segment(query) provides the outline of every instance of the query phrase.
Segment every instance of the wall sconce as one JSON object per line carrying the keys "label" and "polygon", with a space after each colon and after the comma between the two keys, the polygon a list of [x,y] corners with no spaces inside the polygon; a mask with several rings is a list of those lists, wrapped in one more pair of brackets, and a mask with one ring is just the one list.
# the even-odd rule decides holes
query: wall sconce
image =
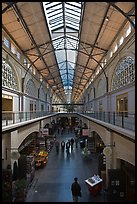
{"label": "wall sconce", "polygon": [[108,21],[109,21],[109,17],[107,16],[105,20]]}
{"label": "wall sconce", "polygon": [[6,148],[6,161],[7,159],[7,151],[10,150],[15,150],[11,152],[11,158],[15,160],[18,160],[20,157],[20,153],[18,152],[18,148]]}

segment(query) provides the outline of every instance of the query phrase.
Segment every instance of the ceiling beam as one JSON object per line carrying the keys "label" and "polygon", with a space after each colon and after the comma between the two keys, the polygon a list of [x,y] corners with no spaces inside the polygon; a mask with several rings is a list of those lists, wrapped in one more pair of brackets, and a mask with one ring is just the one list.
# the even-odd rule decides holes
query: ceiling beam
{"label": "ceiling beam", "polygon": [[135,25],[133,21],[131,20],[129,16],[130,16],[130,15],[126,13],[120,8],[115,4],[118,2],[106,2],[108,3],[117,10],[130,22],[134,29],[135,29]]}
{"label": "ceiling beam", "polygon": [[2,14],[3,14],[10,8],[15,4],[18,2],[2,2],[8,5],[2,10]]}

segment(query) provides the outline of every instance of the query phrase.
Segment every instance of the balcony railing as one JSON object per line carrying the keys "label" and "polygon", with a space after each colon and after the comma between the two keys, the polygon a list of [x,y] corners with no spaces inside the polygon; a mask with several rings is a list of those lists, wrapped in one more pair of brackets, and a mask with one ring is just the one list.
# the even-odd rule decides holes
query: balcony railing
{"label": "balcony railing", "polygon": [[93,112],[91,113],[81,113],[88,116],[89,116],[89,117],[97,119],[114,125],[130,130],[135,131],[135,114],[130,113],[126,112],[122,112],[118,113],[114,112]]}
{"label": "balcony railing", "polygon": [[[82,113],[82,114],[105,122],[108,123],[124,128],[130,130],[135,131],[135,114],[129,113],[125,112],[127,113],[121,112],[122,113],[110,112],[93,112],[91,113]],[[3,112],[2,113],[2,126],[7,126],[9,125],[18,123],[41,117],[54,114],[54,112],[43,112],[45,111],[39,112],[9,112],[5,111]],[[76,113],[78,112],[74,112],[74,114]]]}
{"label": "balcony railing", "polygon": [[19,123],[25,121],[26,121],[37,118],[53,114],[53,112],[43,112],[45,111],[41,112],[13,112],[3,111],[2,114],[2,126],[7,126],[13,124]]}

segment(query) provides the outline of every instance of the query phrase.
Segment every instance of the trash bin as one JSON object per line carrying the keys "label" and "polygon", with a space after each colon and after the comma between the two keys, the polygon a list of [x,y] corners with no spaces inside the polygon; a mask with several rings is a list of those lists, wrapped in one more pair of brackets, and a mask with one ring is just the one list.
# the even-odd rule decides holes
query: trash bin
{"label": "trash bin", "polygon": [[80,147],[83,148],[85,147],[85,141],[84,140],[80,140]]}

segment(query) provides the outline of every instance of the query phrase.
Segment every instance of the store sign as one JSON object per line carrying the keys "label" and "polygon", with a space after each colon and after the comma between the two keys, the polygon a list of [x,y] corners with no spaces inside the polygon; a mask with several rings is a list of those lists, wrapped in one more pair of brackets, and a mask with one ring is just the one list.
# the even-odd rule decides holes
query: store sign
{"label": "store sign", "polygon": [[89,136],[89,129],[82,129],[82,136]]}
{"label": "store sign", "polygon": [[47,128],[42,128],[41,131],[41,135],[44,136],[48,136],[49,134],[49,129]]}

